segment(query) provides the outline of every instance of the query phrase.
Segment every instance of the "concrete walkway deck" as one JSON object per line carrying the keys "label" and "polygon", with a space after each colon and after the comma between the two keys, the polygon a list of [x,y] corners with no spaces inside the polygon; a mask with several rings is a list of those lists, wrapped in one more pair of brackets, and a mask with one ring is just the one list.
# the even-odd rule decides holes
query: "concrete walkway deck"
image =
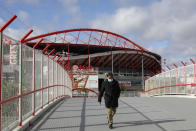
{"label": "concrete walkway deck", "polygon": [[[114,121],[114,127],[112,130],[117,131],[196,131],[196,99],[178,98],[170,98],[166,97],[162,98],[161,97],[145,98],[121,97],[119,101],[119,107],[115,116]],[[108,128],[104,103],[100,106],[97,102],[97,98],[71,98],[62,101],[52,109],[34,125],[26,130],[47,131],[104,131],[111,130]]]}

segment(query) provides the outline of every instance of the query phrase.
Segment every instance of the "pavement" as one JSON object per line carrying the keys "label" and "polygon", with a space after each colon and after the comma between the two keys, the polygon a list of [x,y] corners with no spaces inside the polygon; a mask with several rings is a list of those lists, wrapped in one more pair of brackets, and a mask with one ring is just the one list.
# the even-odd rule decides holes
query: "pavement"
{"label": "pavement", "polygon": [[152,97],[148,98],[130,97],[121,97],[119,100],[119,106],[117,110],[117,114],[115,115],[114,120],[113,129],[109,129],[107,123],[107,116],[105,106],[103,101],[101,106],[97,103],[97,98],[75,98],[65,99],[59,103],[53,108],[49,111],[35,123],[29,128],[26,130],[45,131],[107,131],[111,130],[116,131],[196,131],[196,99],[185,98],[165,97]]}

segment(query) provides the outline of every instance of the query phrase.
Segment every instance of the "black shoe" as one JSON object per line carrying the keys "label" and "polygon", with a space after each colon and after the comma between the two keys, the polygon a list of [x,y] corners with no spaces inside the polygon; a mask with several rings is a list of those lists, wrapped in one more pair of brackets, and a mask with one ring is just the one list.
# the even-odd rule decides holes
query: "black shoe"
{"label": "black shoe", "polygon": [[112,129],[113,129],[113,125],[111,124],[109,124],[109,128]]}

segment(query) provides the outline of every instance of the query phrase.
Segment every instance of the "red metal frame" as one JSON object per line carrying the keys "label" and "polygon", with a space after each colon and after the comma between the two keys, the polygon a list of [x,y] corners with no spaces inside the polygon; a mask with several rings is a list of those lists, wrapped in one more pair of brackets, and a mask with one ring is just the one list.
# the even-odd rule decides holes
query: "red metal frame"
{"label": "red metal frame", "polygon": [[50,53],[49,51],[48,57],[56,50],[54,49],[52,50],[51,51]]}
{"label": "red metal frame", "polygon": [[52,58],[53,61],[56,57],[57,56],[59,56],[58,51]]}
{"label": "red metal frame", "polygon": [[44,53],[50,46],[51,45],[47,45],[42,51],[42,54],[44,54]]}
{"label": "red metal frame", "polygon": [[54,32],[49,33],[40,35],[38,36],[32,37],[24,40],[24,42],[26,42],[31,41],[36,39],[45,37],[49,36],[63,33],[67,33],[81,31],[88,31],[99,32],[108,34],[116,36],[120,38],[124,39],[124,40],[129,42],[136,47],[137,47],[142,50],[146,52],[150,52],[149,51],[138,45],[134,42],[120,35],[107,31],[96,29],[82,28],[84,29],[75,29],[65,30]]}
{"label": "red metal frame", "polygon": [[31,30],[28,30],[30,31],[26,33],[24,37],[23,35],[23,37],[20,41],[22,44],[26,38],[33,32],[32,28]]}
{"label": "red metal frame", "polygon": [[0,32],[3,32],[5,29],[6,28],[18,17],[15,15],[14,15],[0,28]]}

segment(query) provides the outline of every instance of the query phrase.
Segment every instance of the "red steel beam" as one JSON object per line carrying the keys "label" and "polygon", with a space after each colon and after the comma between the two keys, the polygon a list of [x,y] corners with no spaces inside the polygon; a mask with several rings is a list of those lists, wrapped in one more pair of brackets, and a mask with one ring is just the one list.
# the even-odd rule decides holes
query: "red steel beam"
{"label": "red steel beam", "polygon": [[176,67],[174,68],[178,68],[179,67],[175,64],[172,64]]}
{"label": "red steel beam", "polygon": [[182,60],[181,63],[184,65],[182,66],[186,66],[186,65]]}
{"label": "red steel beam", "polygon": [[25,39],[34,31],[31,29],[32,30],[28,30],[30,31],[26,33],[24,37],[23,35],[23,38],[19,41],[22,43],[24,43]]}
{"label": "red steel beam", "polygon": [[57,56],[59,56],[58,51],[52,58],[53,61],[56,57]]}
{"label": "red steel beam", "polygon": [[60,62],[58,61],[63,57],[61,56],[60,55],[56,61],[56,62]]}
{"label": "red steel beam", "polygon": [[165,66],[170,70],[172,69],[168,66]]}
{"label": "red steel beam", "polygon": [[194,64],[195,64],[195,61],[192,59],[189,60]]}
{"label": "red steel beam", "polygon": [[43,38],[41,38],[33,47],[34,50],[43,40]]}
{"label": "red steel beam", "polygon": [[54,48],[48,55],[48,58],[55,50]]}
{"label": "red steel beam", "polygon": [[8,27],[17,17],[18,16],[14,15],[0,28],[0,32],[3,32],[6,27],[7,29],[7,25]]}
{"label": "red steel beam", "polygon": [[48,45],[42,50],[42,54],[51,46],[49,45]]}

